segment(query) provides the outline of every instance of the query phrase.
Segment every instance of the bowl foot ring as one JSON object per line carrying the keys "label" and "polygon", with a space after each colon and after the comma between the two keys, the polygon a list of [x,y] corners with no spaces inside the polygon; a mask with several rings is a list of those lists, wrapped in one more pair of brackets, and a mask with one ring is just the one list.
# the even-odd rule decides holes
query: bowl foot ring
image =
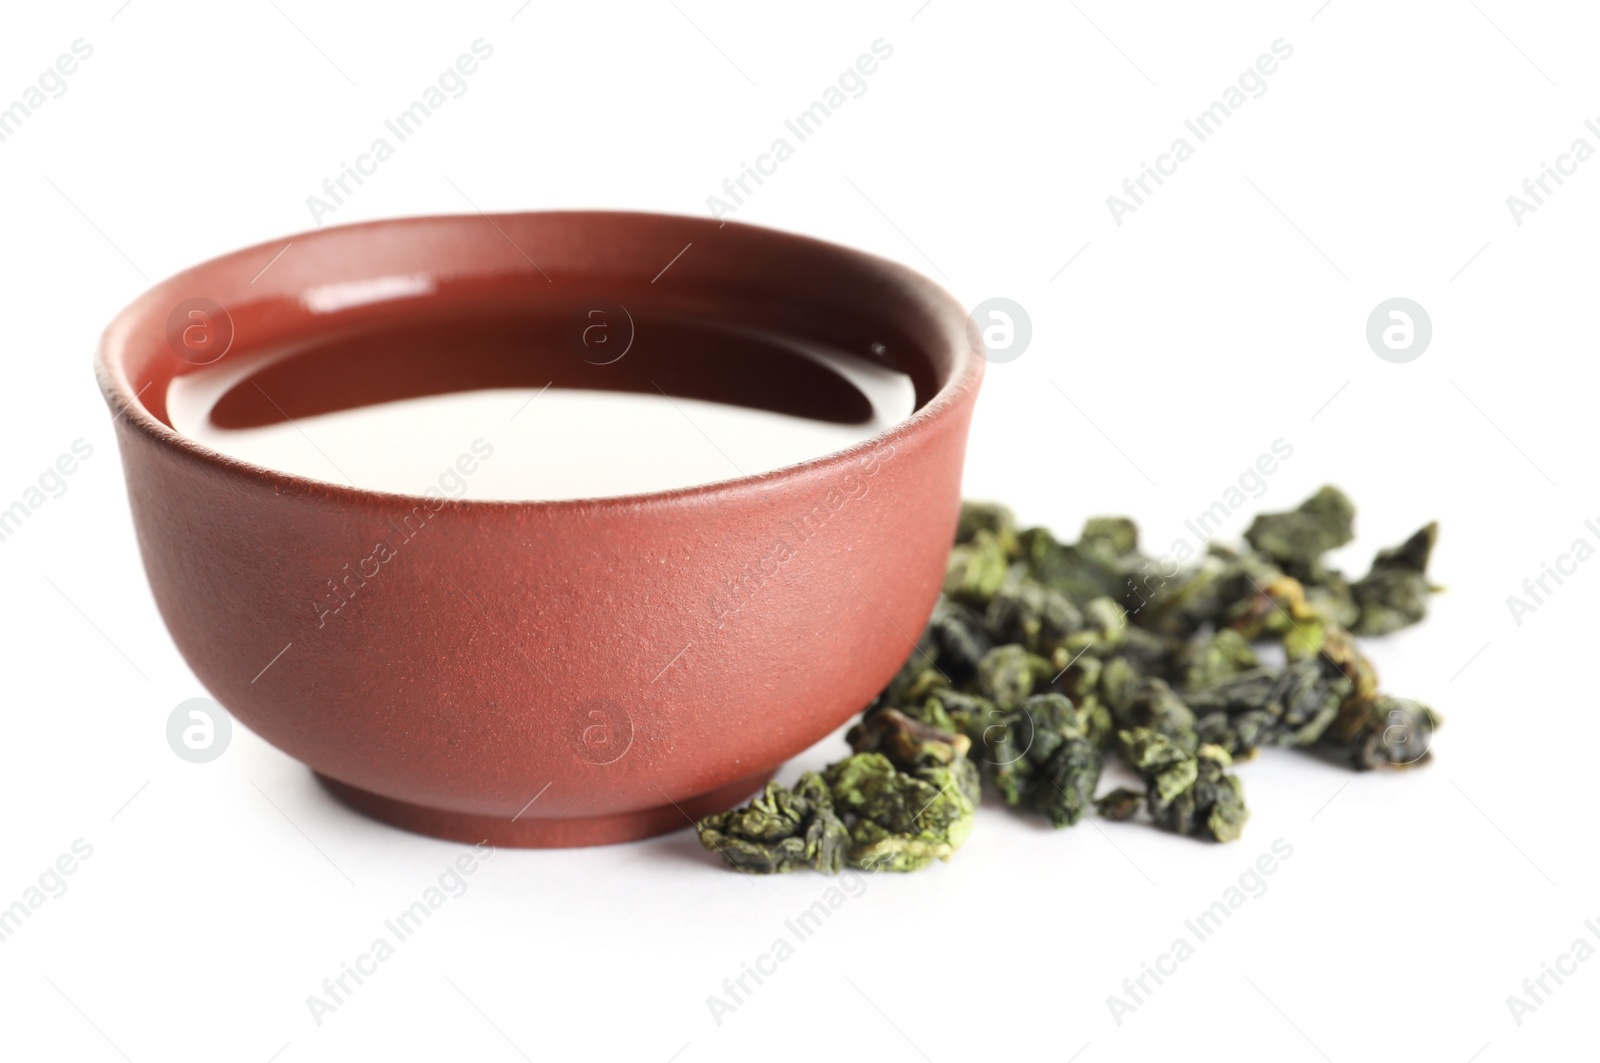
{"label": "bowl foot ring", "polygon": [[316,778],[332,795],[353,810],[395,827],[429,836],[466,843],[486,842],[496,847],[523,848],[558,848],[603,845],[644,839],[688,827],[700,817],[738,805],[762,787],[773,773],[767,770],[740,779],[705,794],[649,808],[592,817],[540,818],[525,814],[510,818],[463,813],[405,802],[366,791],[316,773]]}

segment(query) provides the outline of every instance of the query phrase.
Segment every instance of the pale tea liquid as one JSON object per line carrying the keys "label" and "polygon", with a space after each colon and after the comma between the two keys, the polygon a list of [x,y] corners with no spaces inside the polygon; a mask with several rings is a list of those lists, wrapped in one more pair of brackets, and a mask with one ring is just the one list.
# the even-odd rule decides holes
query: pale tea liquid
{"label": "pale tea liquid", "polygon": [[790,338],[785,350],[814,362],[818,372],[834,374],[861,395],[863,416],[846,422],[663,394],[549,387],[499,387],[409,398],[291,417],[248,427],[221,427],[212,416],[213,408],[233,391],[256,389],[276,409],[282,404],[253,380],[270,356],[222,362],[174,380],[167,396],[172,427],[207,447],[248,462],[322,481],[413,495],[437,485],[452,497],[510,501],[591,498],[670,490],[768,472],[848,447],[900,422],[912,413],[917,399],[911,378],[890,366]]}

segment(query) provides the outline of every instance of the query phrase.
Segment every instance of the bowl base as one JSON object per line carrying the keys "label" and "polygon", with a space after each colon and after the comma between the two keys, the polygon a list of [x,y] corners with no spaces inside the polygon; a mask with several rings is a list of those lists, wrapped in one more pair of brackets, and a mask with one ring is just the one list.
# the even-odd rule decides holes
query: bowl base
{"label": "bowl base", "polygon": [[520,815],[508,818],[461,813],[409,803],[369,792],[314,772],[318,780],[333,796],[352,809],[392,826],[433,837],[468,843],[481,843],[510,848],[558,848],[603,845],[638,840],[689,827],[701,816],[731,808],[762,788],[774,772],[764,771],[695,797],[650,808],[593,817],[538,818]]}

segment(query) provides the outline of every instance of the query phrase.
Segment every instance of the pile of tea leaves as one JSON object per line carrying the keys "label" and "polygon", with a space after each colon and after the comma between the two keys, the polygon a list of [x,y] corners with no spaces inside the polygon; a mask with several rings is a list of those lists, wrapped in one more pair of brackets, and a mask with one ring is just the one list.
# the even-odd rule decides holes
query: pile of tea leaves
{"label": "pile of tea leaves", "polygon": [[[754,873],[854,868],[911,871],[951,857],[970,833],[982,792],[1064,828],[1092,814],[1118,821],[1144,816],[1159,829],[1222,843],[1239,838],[1249,814],[1234,766],[1267,745],[1293,747],[1364,770],[1422,764],[1441,718],[1425,704],[1379,692],[1376,673],[1354,638],[1387,634],[1422,620],[1434,587],[1425,574],[1438,529],[1431,522],[1398,546],[1380,551],[1366,576],[1351,581],[1323,557],[1353,539],[1354,505],[1337,487],[1325,486],[1293,510],[1256,516],[1239,550],[1213,544],[1191,565],[1143,554],[1131,519],[1100,517],[1089,519],[1076,543],[1061,543],[1045,528],[1019,529],[1009,508],[989,503],[964,504],[940,599],[909,660],[845,736],[854,754],[786,788],[774,782],[746,807],[704,817],[697,825],[701,841],[735,868]],[[1119,760],[1143,786],[1097,793],[1107,757]]]}

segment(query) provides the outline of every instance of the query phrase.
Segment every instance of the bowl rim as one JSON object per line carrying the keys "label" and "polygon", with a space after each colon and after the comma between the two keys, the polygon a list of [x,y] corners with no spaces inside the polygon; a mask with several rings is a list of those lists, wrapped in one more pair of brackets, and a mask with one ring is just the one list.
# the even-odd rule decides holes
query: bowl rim
{"label": "bowl rim", "polygon": [[713,232],[731,226],[764,241],[786,243],[797,250],[852,257],[921,297],[954,356],[949,378],[909,415],[852,445],[761,473],[741,475],[667,490],[561,499],[483,499],[466,496],[444,499],[450,507],[486,513],[617,510],[742,494],[781,481],[801,479],[847,467],[879,449],[924,434],[953,411],[971,400],[986,366],[977,328],[954,295],[924,274],[894,260],[831,241],[768,226],[689,215],[647,211],[553,210],[406,215],[324,227],[265,241],[203,261],[153,284],[115,315],[102,333],[93,357],[97,383],[115,419],[156,444],[223,475],[288,494],[386,505],[434,505],[438,500],[428,494],[378,490],[287,472],[223,453],[189,437],[154,415],[141,399],[146,387],[135,391],[128,376],[125,355],[129,332],[138,325],[148,327],[150,306],[176,284],[236,262],[274,252],[292,240],[336,238],[343,233],[447,223],[476,224],[534,217],[549,218],[667,221]]}

